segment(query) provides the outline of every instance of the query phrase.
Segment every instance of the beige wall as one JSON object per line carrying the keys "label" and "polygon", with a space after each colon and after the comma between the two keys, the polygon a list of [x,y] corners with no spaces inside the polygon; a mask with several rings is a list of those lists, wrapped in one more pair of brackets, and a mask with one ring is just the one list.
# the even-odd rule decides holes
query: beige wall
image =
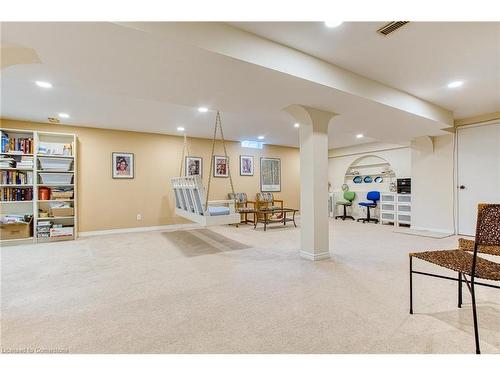
{"label": "beige wall", "polygon": [[[1,119],[2,128],[18,128],[59,132],[76,133],[78,138],[78,209],[79,231],[89,231],[182,223],[186,221],[174,215],[174,200],[169,182],[170,178],[178,175],[182,150],[183,138],[178,136],[110,130],[86,127],[78,127]],[[241,148],[238,142],[228,142],[227,147],[235,191],[245,192],[253,199],[260,188],[260,156],[282,158],[282,192],[274,194],[278,198],[284,200],[286,206],[299,208],[300,182],[299,150],[296,148],[266,145],[263,150]],[[131,180],[116,180],[111,178],[111,154],[114,151],[135,153],[135,178]],[[203,181],[207,185],[210,163],[211,139],[189,138],[189,143],[191,155],[203,157]],[[213,178],[210,199],[225,199],[230,189],[229,178]],[[255,166],[254,176],[239,176],[239,155],[253,155]],[[218,144],[216,148],[216,154],[223,155],[222,145]],[[142,215],[142,221],[135,220],[137,213]]]}

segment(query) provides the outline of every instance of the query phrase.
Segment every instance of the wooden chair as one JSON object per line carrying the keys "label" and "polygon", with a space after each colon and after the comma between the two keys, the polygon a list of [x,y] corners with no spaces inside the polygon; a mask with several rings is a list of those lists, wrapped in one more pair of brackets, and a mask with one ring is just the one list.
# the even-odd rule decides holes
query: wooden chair
{"label": "wooden chair", "polygon": [[[260,210],[264,208],[283,208],[283,200],[275,199],[273,193],[269,192],[261,192],[256,194],[255,208],[256,210]],[[264,214],[258,214],[262,217],[259,218],[265,219],[263,217]],[[269,215],[273,215],[271,214],[266,214]]]}
{"label": "wooden chair", "polygon": [[[256,207],[257,209],[266,208],[283,208],[283,200],[281,200],[275,199],[273,193],[267,192],[256,193]],[[276,205],[277,202],[280,205]]]}
{"label": "wooden chair", "polygon": [[[410,261],[410,314],[413,314],[413,297],[412,284],[413,274],[417,274],[456,281],[458,282],[458,307],[461,308],[462,302],[462,284],[465,282],[471,294],[476,352],[480,355],[480,348],[475,293],[475,285],[479,285],[499,289],[500,286],[476,281],[476,279],[482,279],[496,281],[500,281],[500,263],[480,257],[478,253],[500,256],[500,204],[479,204],[478,211],[475,241],[459,239],[459,249],[453,250],[439,250],[413,253],[409,253]],[[413,270],[412,261],[414,257],[458,273],[458,278],[451,277]]]}
{"label": "wooden chair", "polygon": [[[241,216],[241,223],[254,223],[255,218],[254,216],[254,220],[248,220],[248,214],[254,212],[255,208],[255,202],[247,199],[247,193],[228,193],[228,198],[235,201],[236,212],[239,212]],[[250,208],[249,203],[251,206]]]}

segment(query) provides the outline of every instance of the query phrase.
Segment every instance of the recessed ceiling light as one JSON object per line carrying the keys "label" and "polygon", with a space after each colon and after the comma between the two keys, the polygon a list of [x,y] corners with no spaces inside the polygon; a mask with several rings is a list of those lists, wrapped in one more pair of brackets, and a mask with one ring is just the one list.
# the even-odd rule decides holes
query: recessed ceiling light
{"label": "recessed ceiling light", "polygon": [[299,128],[300,126],[300,124],[299,123],[295,123],[294,126],[295,128]]}
{"label": "recessed ceiling light", "polygon": [[180,126],[178,128],[177,126],[177,131],[183,131],[186,129],[184,127]]}
{"label": "recessed ceiling light", "polygon": [[58,113],[58,117],[63,118],[68,118],[70,117],[69,114],[65,113]]}
{"label": "recessed ceiling light", "polygon": [[359,139],[364,137],[364,135],[362,134],[357,134],[356,137],[357,138]]}
{"label": "recessed ceiling light", "polygon": [[330,28],[334,28],[339,26],[344,22],[340,21],[325,21],[324,23],[326,27]]}
{"label": "recessed ceiling light", "polygon": [[259,141],[260,140],[262,140],[266,137],[262,136],[258,136]]}
{"label": "recessed ceiling light", "polygon": [[463,81],[453,81],[447,84],[448,88],[455,88],[459,87],[463,85]]}
{"label": "recessed ceiling light", "polygon": [[36,81],[36,85],[43,88],[51,88],[53,87],[51,83],[50,82],[40,81]]}
{"label": "recessed ceiling light", "polygon": [[208,111],[208,108],[206,107],[199,107],[198,110],[199,112],[204,113]]}

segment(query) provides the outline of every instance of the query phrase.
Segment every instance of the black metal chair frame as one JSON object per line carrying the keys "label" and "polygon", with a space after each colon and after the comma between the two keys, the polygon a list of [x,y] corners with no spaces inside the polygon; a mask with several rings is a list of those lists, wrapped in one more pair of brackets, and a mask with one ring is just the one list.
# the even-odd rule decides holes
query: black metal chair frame
{"label": "black metal chair frame", "polygon": [[[343,207],[343,215],[339,215],[335,216],[335,219],[342,218],[340,219],[344,220],[348,218],[354,220],[356,219],[353,216],[349,215],[347,215],[347,206],[349,205],[343,204],[342,203]],[[352,206],[352,203],[351,205],[348,206]]]}
{"label": "black metal chair frame", "polygon": [[375,202],[373,206],[363,206],[367,208],[367,217],[365,218],[358,218],[357,221],[362,221],[363,223],[370,222],[378,223],[379,221],[379,220],[375,218],[371,218],[370,213],[370,208],[374,208],[374,210],[377,206],[377,205]]}
{"label": "black metal chair frame", "polygon": [[[478,213],[476,232],[473,255],[470,280],[467,280],[467,276],[463,272],[458,272],[458,277],[455,278],[442,275],[413,270],[412,256],[410,256],[409,268],[410,272],[410,314],[413,314],[413,274],[417,274],[455,281],[458,281],[458,308],[462,308],[462,285],[464,282],[467,286],[471,295],[475,342],[476,354],[480,354],[480,350],[479,335],[477,313],[475,293],[475,286],[478,285],[498,289],[500,289],[500,286],[475,281],[476,265],[477,259],[478,247],[482,245],[492,245],[487,243],[480,243],[482,242],[480,234],[480,224],[479,222],[481,217]],[[459,251],[467,251],[465,250],[456,250]],[[496,206],[500,206],[500,205],[493,205]]]}

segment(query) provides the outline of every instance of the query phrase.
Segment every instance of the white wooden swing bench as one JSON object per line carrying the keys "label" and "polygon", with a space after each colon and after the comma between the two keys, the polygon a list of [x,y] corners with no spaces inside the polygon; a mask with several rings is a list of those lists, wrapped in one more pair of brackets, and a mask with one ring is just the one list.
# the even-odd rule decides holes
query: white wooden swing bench
{"label": "white wooden swing bench", "polygon": [[240,222],[240,214],[235,211],[235,204],[234,200],[218,200],[206,201],[205,190],[200,176],[189,176],[187,177],[181,177],[171,178],[171,184],[174,191],[176,207],[174,212],[180,216],[204,226],[232,224]]}
{"label": "white wooden swing bench", "polygon": [[[171,178],[171,184],[174,192],[176,208],[175,207],[175,214],[204,226],[232,224],[239,224],[241,219],[240,214],[235,211],[235,200],[215,200],[209,201],[208,198],[210,191],[212,172],[214,168],[213,161],[217,129],[220,129],[222,143],[226,160],[228,160],[221,120],[220,113],[218,110],[217,112],[212,143],[208,186],[206,194],[200,175],[182,177],[182,170],[185,153],[189,154],[189,150],[187,142],[186,135],[184,135],[184,142],[179,177]],[[228,173],[231,189],[234,196],[234,188],[230,171],[228,165]]]}

